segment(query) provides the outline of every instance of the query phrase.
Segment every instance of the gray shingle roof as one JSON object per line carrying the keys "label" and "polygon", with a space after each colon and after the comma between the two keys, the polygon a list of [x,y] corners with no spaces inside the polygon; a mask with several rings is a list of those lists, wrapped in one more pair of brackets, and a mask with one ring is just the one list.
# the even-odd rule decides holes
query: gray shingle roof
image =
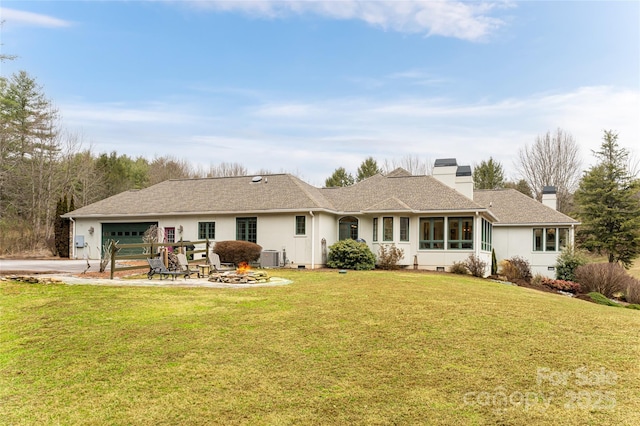
{"label": "gray shingle roof", "polygon": [[78,209],[66,215],[71,217],[94,216],[148,215],[186,214],[207,212],[212,213],[255,212],[280,210],[335,209],[320,190],[291,175],[284,174],[265,175],[260,182],[252,182],[252,176],[215,178],[168,180],[141,190],[127,191]]}
{"label": "gray shingle roof", "polygon": [[403,176],[385,177],[381,175],[375,175],[349,187],[322,189],[326,196],[338,210],[346,212],[371,211],[432,211],[471,210],[483,210],[484,208],[470,199],[431,176]]}
{"label": "gray shingle roof", "polygon": [[513,189],[502,189],[498,190],[474,190],[474,200],[479,204],[489,209],[497,218],[497,225],[518,225],[541,224],[579,224],[579,222],[566,215],[555,210]]}
{"label": "gray shingle roof", "polygon": [[68,213],[65,217],[102,217],[157,216],[179,214],[224,214],[287,211],[324,210],[339,213],[380,212],[427,212],[476,211],[489,210],[498,220],[497,224],[537,224],[542,223],[565,224],[579,224],[575,220],[544,205],[515,190],[490,190],[474,192],[475,202],[431,176],[415,176],[398,173],[391,176],[375,175],[349,187],[327,188],[316,188],[289,174],[264,175],[260,182],[252,182],[252,176],[236,177],[169,180],[141,190],[127,191]]}

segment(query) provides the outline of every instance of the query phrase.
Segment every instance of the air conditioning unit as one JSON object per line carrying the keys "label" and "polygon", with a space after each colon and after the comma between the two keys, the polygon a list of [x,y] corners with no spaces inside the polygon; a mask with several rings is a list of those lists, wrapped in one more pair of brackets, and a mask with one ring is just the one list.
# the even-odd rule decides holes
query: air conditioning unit
{"label": "air conditioning unit", "polygon": [[260,263],[261,268],[276,268],[280,266],[279,257],[279,252],[276,250],[264,250],[261,252]]}

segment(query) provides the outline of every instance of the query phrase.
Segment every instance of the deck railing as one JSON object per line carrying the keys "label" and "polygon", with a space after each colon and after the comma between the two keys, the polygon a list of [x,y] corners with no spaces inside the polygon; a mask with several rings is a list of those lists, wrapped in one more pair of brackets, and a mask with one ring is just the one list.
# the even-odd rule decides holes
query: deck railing
{"label": "deck railing", "polygon": [[[110,248],[109,253],[105,253],[104,256],[109,256],[110,262],[110,278],[113,279],[116,271],[120,271],[142,269],[149,268],[148,264],[144,265],[117,266],[117,261],[122,260],[144,260],[159,256],[163,249],[171,248],[179,250],[189,256],[193,254],[194,264],[202,263],[203,260],[208,263],[208,256],[211,245],[211,241],[207,239],[199,241],[185,241],[158,243],[145,243],[121,244],[114,240],[106,246]],[[144,249],[143,253],[133,254],[117,254],[125,249]],[[193,246],[196,247],[204,245],[205,249],[201,249],[187,250],[187,247]],[[197,260],[195,255],[199,253],[204,253],[204,256]]]}

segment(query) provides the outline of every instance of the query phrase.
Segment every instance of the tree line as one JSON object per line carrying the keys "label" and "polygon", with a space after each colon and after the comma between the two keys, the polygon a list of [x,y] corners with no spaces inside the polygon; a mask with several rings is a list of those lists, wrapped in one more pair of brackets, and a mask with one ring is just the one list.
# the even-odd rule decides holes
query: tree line
{"label": "tree line", "polygon": [[[242,164],[223,162],[205,169],[195,168],[184,160],[169,156],[152,158],[132,157],[114,152],[97,154],[90,148],[84,147],[80,136],[65,131],[58,112],[34,78],[22,70],[8,78],[0,77],[0,254],[35,250],[45,245],[54,253],[65,254],[64,243],[54,238],[54,228],[64,229],[65,224],[56,224],[61,214],[130,189],[141,189],[172,178],[244,176],[250,174]],[[606,130],[600,151],[594,153],[600,162],[586,172],[581,169],[578,144],[569,132],[558,129],[537,137],[533,143],[520,149],[516,161],[519,179],[507,181],[502,165],[491,157],[472,166],[475,189],[512,188],[540,200],[543,186],[556,186],[559,211],[582,220],[581,239],[587,249],[605,252],[611,261],[619,261],[626,265],[640,252],[640,207],[637,171],[629,152],[619,147],[617,134]],[[337,168],[325,181],[325,186],[348,186],[379,173],[387,174],[400,167],[414,175],[432,174],[433,162],[414,156],[408,156],[398,160],[384,160],[381,166],[373,157],[365,158],[353,176],[343,167]],[[268,174],[269,170],[259,170],[257,174]]]}
{"label": "tree line", "polygon": [[248,175],[247,169],[242,164],[221,162],[206,169],[195,168],[184,160],[168,156],[162,156],[151,159],[141,157],[133,158],[125,154],[112,153],[96,153],[90,148],[84,147],[80,136],[63,130],[59,113],[36,80],[25,71],[21,71],[8,78],[0,77],[0,254],[39,250],[45,245],[54,253],[59,253],[54,237],[54,225],[61,211],[66,213],[71,209],[89,204],[130,189],[141,189],[172,178],[214,177]]}

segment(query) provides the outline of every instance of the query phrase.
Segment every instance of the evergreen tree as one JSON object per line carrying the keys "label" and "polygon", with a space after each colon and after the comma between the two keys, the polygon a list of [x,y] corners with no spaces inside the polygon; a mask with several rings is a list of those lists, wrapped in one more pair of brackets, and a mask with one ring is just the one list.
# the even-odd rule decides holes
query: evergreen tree
{"label": "evergreen tree", "polygon": [[621,262],[627,269],[640,253],[640,200],[638,196],[640,189],[640,181],[630,174],[627,165],[628,152],[617,144],[618,135],[611,131],[605,131],[600,150],[593,153],[600,161],[587,171],[581,181],[575,196],[582,225],[580,231],[584,247],[590,251],[606,255],[609,262]]}
{"label": "evergreen tree", "polygon": [[475,167],[473,171],[474,189],[498,189],[504,187],[504,172],[501,163],[494,161],[492,157],[487,161],[483,160],[480,165]]}
{"label": "evergreen tree", "polygon": [[51,236],[51,225],[54,220],[52,216],[56,203],[58,163],[60,159],[61,144],[57,126],[58,113],[35,80],[23,70],[7,79],[1,79],[0,92],[0,215],[11,221],[12,232],[19,233],[24,244],[33,248],[43,241],[49,240]]}
{"label": "evergreen tree", "polygon": [[325,180],[325,187],[342,187],[349,186],[354,184],[354,180],[353,176],[349,173],[342,167],[337,168],[331,176]]}
{"label": "evergreen tree", "polygon": [[533,198],[533,194],[530,187],[524,179],[521,179],[517,182],[511,182],[509,181],[504,183],[504,188],[514,189],[532,198]]}
{"label": "evergreen tree", "polygon": [[368,157],[360,166],[357,171],[356,181],[359,182],[369,177],[373,176],[382,172],[382,169],[378,167],[377,163],[372,157]]}
{"label": "evergreen tree", "polygon": [[66,194],[65,193],[64,197],[59,199],[56,206],[56,214],[54,220],[55,254],[60,257],[68,258],[69,254],[70,219],[65,218],[60,217],[70,210]]}

